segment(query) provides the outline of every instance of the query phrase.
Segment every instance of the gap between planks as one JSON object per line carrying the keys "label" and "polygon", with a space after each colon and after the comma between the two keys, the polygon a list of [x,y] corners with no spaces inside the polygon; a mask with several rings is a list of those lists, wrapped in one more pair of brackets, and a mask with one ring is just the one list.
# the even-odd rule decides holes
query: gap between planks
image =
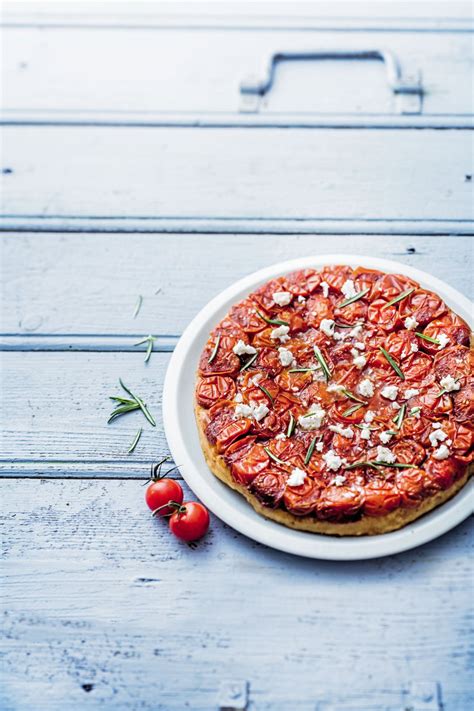
{"label": "gap between planks", "polygon": [[[62,352],[66,351],[77,352],[131,352],[143,356],[146,351],[146,344],[135,345],[148,334],[138,333],[134,335],[84,334],[13,334],[7,333],[0,335],[0,351],[9,351]],[[153,353],[164,353],[173,351],[179,339],[179,335],[171,335],[151,334],[157,339],[153,349]]]}

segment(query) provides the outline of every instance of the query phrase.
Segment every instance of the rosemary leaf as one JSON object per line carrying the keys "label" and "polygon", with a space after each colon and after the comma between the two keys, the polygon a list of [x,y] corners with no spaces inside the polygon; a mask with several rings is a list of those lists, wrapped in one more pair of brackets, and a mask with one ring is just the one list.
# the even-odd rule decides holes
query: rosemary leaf
{"label": "rosemary leaf", "polygon": [[383,310],[396,303],[404,299],[412,293],[415,289],[415,287],[412,288],[407,290],[401,293],[396,297],[384,305],[381,310]]}
{"label": "rosemary leaf", "polygon": [[133,314],[133,316],[134,320],[137,316],[141,308],[143,301],[143,296],[141,295],[139,295],[137,300]]}
{"label": "rosemary leaf", "polygon": [[120,416],[139,409],[139,405],[135,402],[133,405],[117,407],[111,414],[107,422],[108,424]]}
{"label": "rosemary leaf", "polygon": [[304,463],[306,466],[309,462],[314,451],[315,445],[317,440],[317,436],[315,436],[312,440],[309,446],[305,457]]}
{"label": "rosemary leaf", "polygon": [[327,383],[331,378],[331,373],[327,364],[320,350],[316,345],[313,348],[315,356],[319,363],[321,367],[325,377]]}
{"label": "rosemary leaf", "polygon": [[260,311],[256,310],[257,315],[263,320],[267,323],[273,325],[277,325],[290,326],[289,322],[283,320],[277,319],[270,319],[263,315]]}
{"label": "rosemary leaf", "polygon": [[391,366],[399,377],[403,380],[405,380],[405,377],[402,371],[397,363],[392,357],[384,348],[379,346],[379,349],[382,353],[386,359],[387,361]]}
{"label": "rosemary leaf", "polygon": [[[443,388],[437,393],[436,398],[438,398],[445,394],[452,392],[446,388]],[[457,383],[460,379],[459,377],[453,379]]]}
{"label": "rosemary leaf", "polygon": [[364,289],[357,293],[353,296],[345,300],[338,305],[338,308],[343,308],[348,305],[362,298],[370,291],[370,287],[368,287]]}
{"label": "rosemary leaf", "polygon": [[288,369],[288,373],[300,373],[313,372],[314,370],[314,368],[294,368],[289,370]]}
{"label": "rosemary leaf", "polygon": [[342,417],[347,417],[351,415],[357,411],[364,406],[362,403],[361,404],[357,404],[350,407],[342,413]]}
{"label": "rosemary leaf", "polygon": [[401,407],[396,416],[392,421],[393,421],[397,428],[398,429],[400,429],[402,423],[405,416],[406,410],[406,404],[404,403]]}
{"label": "rosemary leaf", "polygon": [[282,465],[287,466],[287,463],[281,460],[275,455],[270,451],[268,447],[264,447],[264,450],[271,459],[277,463],[281,464]]}
{"label": "rosemary leaf", "polygon": [[213,350],[208,360],[208,364],[212,363],[216,356],[219,348],[221,338],[221,334],[220,333],[217,337]]}
{"label": "rosemary leaf", "polygon": [[388,463],[375,460],[376,461],[370,462],[376,466],[386,467],[391,468],[417,468],[416,465],[412,464],[398,463]]}
{"label": "rosemary leaf", "polygon": [[127,454],[131,454],[135,449],[139,441],[142,434],[143,429],[140,427],[135,436],[132,442],[130,447],[127,452]]}
{"label": "rosemary leaf", "polygon": [[367,402],[359,398],[350,391],[344,388],[341,392],[343,394],[348,398],[364,405],[365,405],[369,404]]}
{"label": "rosemary leaf", "polygon": [[140,341],[134,344],[134,346],[137,346],[142,345],[146,343],[147,345],[146,353],[144,362],[147,363],[150,359],[156,337],[151,336],[153,335],[147,335],[149,336],[145,337]]}
{"label": "rosemary leaf", "polygon": [[415,335],[427,341],[436,345],[440,345],[440,341],[436,339],[430,337],[420,332],[415,331]]}
{"label": "rosemary leaf", "polygon": [[248,368],[254,363],[258,356],[258,352],[254,354],[253,354],[247,362],[241,367],[240,372],[242,372],[246,370]]}
{"label": "rosemary leaf", "polygon": [[287,439],[291,437],[294,431],[296,423],[294,416],[290,412],[290,420],[288,425],[287,434],[286,432]]}
{"label": "rosemary leaf", "polygon": [[136,400],[141,410],[146,418],[153,427],[157,426],[156,425],[156,422],[143,401],[138,397],[136,397]]}
{"label": "rosemary leaf", "polygon": [[267,396],[273,405],[274,399],[273,397],[265,387],[257,383],[257,387]]}

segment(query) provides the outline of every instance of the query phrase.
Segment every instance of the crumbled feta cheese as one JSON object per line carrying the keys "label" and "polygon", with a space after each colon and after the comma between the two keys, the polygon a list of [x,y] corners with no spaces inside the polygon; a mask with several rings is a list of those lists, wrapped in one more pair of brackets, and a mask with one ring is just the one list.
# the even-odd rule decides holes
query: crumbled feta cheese
{"label": "crumbled feta cheese", "polygon": [[341,288],[341,292],[342,292],[346,299],[348,299],[356,295],[357,293],[355,289],[354,281],[350,279],[347,279],[344,283]]}
{"label": "crumbled feta cheese", "polygon": [[433,424],[432,422],[432,429],[438,429],[442,428],[442,423],[438,422],[434,422]]}
{"label": "crumbled feta cheese", "polygon": [[420,351],[417,343],[411,343],[410,346],[410,352],[413,353]]}
{"label": "crumbled feta cheese", "polygon": [[365,356],[361,355],[354,356],[353,363],[357,368],[361,369],[365,366],[367,361]]}
{"label": "crumbled feta cheese", "polygon": [[433,431],[429,433],[429,439],[432,446],[435,447],[438,445],[438,442],[444,442],[447,438],[448,435],[441,429],[438,428],[433,430]]}
{"label": "crumbled feta cheese", "polygon": [[346,337],[346,333],[342,332],[337,332],[335,330],[332,336],[335,341],[343,341]]}
{"label": "crumbled feta cheese", "polygon": [[304,296],[300,295],[297,297],[297,301],[301,304],[307,303],[306,302],[306,300]]}
{"label": "crumbled feta cheese", "polygon": [[349,439],[353,438],[354,434],[353,430],[349,427],[345,428],[340,425],[330,425],[329,430],[338,434],[348,439]]}
{"label": "crumbled feta cheese", "polygon": [[368,424],[362,424],[361,429],[361,438],[365,440],[369,440],[370,438],[370,425]]}
{"label": "crumbled feta cheese", "polygon": [[282,306],[288,305],[292,299],[292,294],[289,292],[285,291],[281,291],[279,292],[274,292],[273,295],[273,300],[277,305]]}
{"label": "crumbled feta cheese", "polygon": [[249,405],[243,404],[238,404],[235,409],[234,414],[234,418],[245,417],[253,417],[258,423],[269,413],[269,408],[264,404],[257,405],[253,403]]}
{"label": "crumbled feta cheese", "polygon": [[370,424],[374,419],[376,415],[377,414],[373,411],[369,410],[365,413],[364,418],[364,420],[365,422]]}
{"label": "crumbled feta cheese", "polygon": [[340,392],[345,390],[345,387],[342,385],[334,383],[332,383],[327,386],[327,392]]}
{"label": "crumbled feta cheese", "polygon": [[344,463],[345,465],[345,460],[338,455],[333,452],[333,450],[330,450],[322,457],[326,463],[328,469],[333,471],[337,471]]}
{"label": "crumbled feta cheese", "polygon": [[320,406],[316,404],[311,406],[309,413],[305,415],[298,418],[298,423],[301,428],[306,431],[317,429],[321,426],[322,421],[325,415],[325,411]]}
{"label": "crumbled feta cheese", "polygon": [[363,327],[362,326],[361,324],[354,326],[351,330],[350,329],[349,336],[353,338],[357,338],[359,337]]}
{"label": "crumbled feta cheese", "polygon": [[243,397],[242,393],[238,392],[237,392],[234,398],[234,401],[238,403],[242,403],[243,401]]}
{"label": "crumbled feta cheese", "polygon": [[413,317],[409,316],[407,316],[404,321],[404,325],[407,330],[415,330],[419,324],[417,320]]}
{"label": "crumbled feta cheese", "polygon": [[383,397],[389,400],[394,401],[396,398],[398,394],[398,387],[394,385],[387,385],[382,388],[381,393],[382,397]]}
{"label": "crumbled feta cheese", "polygon": [[445,348],[448,343],[450,342],[450,338],[445,334],[441,333],[437,338],[440,348],[441,349]]}
{"label": "crumbled feta cheese", "polygon": [[315,446],[316,451],[321,452],[322,452],[324,447],[324,443],[321,441],[316,443]]}
{"label": "crumbled feta cheese", "polygon": [[403,396],[405,399],[409,399],[418,395],[419,395],[419,390],[415,388],[409,388],[404,392]]}
{"label": "crumbled feta cheese", "polygon": [[329,293],[329,284],[326,283],[328,282],[322,281],[320,285],[322,290],[322,292],[324,297],[327,298]]}
{"label": "crumbled feta cheese", "polygon": [[391,432],[387,431],[379,433],[379,437],[380,441],[384,444],[387,444],[393,436]]}
{"label": "crumbled feta cheese", "polygon": [[396,457],[391,450],[385,447],[379,445],[377,448],[377,461],[389,464],[396,462]]}
{"label": "crumbled feta cheese", "polygon": [[270,337],[275,340],[278,339],[283,343],[289,340],[288,334],[290,330],[288,326],[281,325],[271,331]]}
{"label": "crumbled feta cheese", "polygon": [[457,382],[455,378],[454,379],[451,375],[447,375],[440,379],[440,384],[443,389],[447,392],[451,392],[459,390],[461,386],[459,382]]}
{"label": "crumbled feta cheese", "polygon": [[359,394],[365,397],[372,397],[374,393],[373,383],[367,378],[358,383],[357,390]]}
{"label": "crumbled feta cheese", "polygon": [[365,344],[361,342],[355,342],[354,345],[355,348],[359,350],[365,350]]}
{"label": "crumbled feta cheese", "polygon": [[290,365],[294,363],[294,358],[292,352],[288,349],[282,346],[278,348],[279,359],[281,364],[285,367]]}
{"label": "crumbled feta cheese", "polygon": [[450,451],[446,445],[445,444],[441,444],[435,451],[432,455],[434,459],[441,460],[447,459],[450,455]]}
{"label": "crumbled feta cheese", "polygon": [[319,327],[322,332],[329,337],[332,337],[334,332],[335,323],[333,319],[322,319],[322,320]]}
{"label": "crumbled feta cheese", "polygon": [[420,418],[421,416],[421,408],[419,407],[415,407],[410,410],[409,416]]}
{"label": "crumbled feta cheese", "polygon": [[280,433],[274,438],[277,440],[285,440],[287,437],[285,433]]}
{"label": "crumbled feta cheese", "polygon": [[233,352],[239,356],[247,354],[252,355],[258,352],[254,347],[249,344],[244,343],[244,341],[240,339],[233,347]]}
{"label": "crumbled feta cheese", "polygon": [[295,467],[292,471],[287,481],[287,485],[292,487],[296,487],[301,486],[304,482],[306,478],[306,472],[299,468]]}
{"label": "crumbled feta cheese", "polygon": [[263,376],[262,372],[258,373],[254,376],[251,378],[251,382],[255,385],[257,386]]}
{"label": "crumbled feta cheese", "polygon": [[391,404],[392,408],[396,410],[400,410],[401,409],[401,405],[397,402],[392,402]]}
{"label": "crumbled feta cheese", "polygon": [[452,445],[452,441],[451,439],[447,439],[445,442],[446,445],[450,446]]}
{"label": "crumbled feta cheese", "polygon": [[336,475],[332,481],[331,484],[335,486],[342,486],[346,481],[346,477],[343,475]]}

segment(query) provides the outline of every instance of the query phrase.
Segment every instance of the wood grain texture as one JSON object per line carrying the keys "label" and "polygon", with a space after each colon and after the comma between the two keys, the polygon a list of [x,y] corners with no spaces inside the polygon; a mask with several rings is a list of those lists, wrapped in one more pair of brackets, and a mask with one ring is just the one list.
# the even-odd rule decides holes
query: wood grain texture
{"label": "wood grain texture", "polygon": [[[313,254],[352,253],[389,258],[417,267],[443,279],[469,297],[474,295],[469,266],[473,258],[474,243],[471,237],[371,236],[316,235],[140,235],[6,234],[0,236],[1,300],[0,348],[47,349],[136,350],[132,344],[148,333],[161,335],[156,348],[171,350],[176,336],[180,335],[188,323],[209,300],[236,280],[272,263]],[[135,320],[133,314],[138,294],[143,294],[143,305]]]}
{"label": "wood grain texture", "polygon": [[63,711],[66,697],[71,710],[106,709],[216,710],[221,680],[244,679],[250,683],[250,711],[311,711],[318,708],[397,711],[408,705],[406,691],[413,680],[435,680],[441,684],[445,711],[467,711],[473,696],[467,668],[472,650],[471,585],[472,524],[467,522],[433,543],[401,555],[373,561],[339,564],[306,560],[273,551],[252,542],[213,519],[209,535],[194,551],[166,534],[163,522],[151,520],[144,507],[142,486],[135,482],[0,481],[4,518],[3,607],[1,708],[10,711]]}
{"label": "wood grain texture", "polygon": [[251,220],[264,231],[265,220],[331,220],[348,222],[377,220],[436,221],[441,232],[445,221],[472,222],[473,182],[465,177],[472,174],[472,135],[470,131],[316,130],[205,129],[176,128],[4,127],[4,164],[10,172],[0,176],[3,199],[2,217],[11,225],[15,218],[62,218],[68,226],[78,228],[78,219],[129,218],[138,222],[152,218],[190,220],[197,218]]}

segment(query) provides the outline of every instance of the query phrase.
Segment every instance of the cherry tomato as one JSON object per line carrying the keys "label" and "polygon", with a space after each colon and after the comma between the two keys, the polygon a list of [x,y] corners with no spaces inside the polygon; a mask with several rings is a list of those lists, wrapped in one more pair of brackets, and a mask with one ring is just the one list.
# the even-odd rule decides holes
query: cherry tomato
{"label": "cherry tomato", "polygon": [[174,535],[181,540],[188,542],[194,541],[204,536],[209,528],[210,518],[207,509],[201,504],[197,502],[187,502],[174,511],[169,520],[169,528]]}
{"label": "cherry tomato", "polygon": [[[156,511],[156,515],[165,516],[172,513],[175,509],[165,505],[171,501],[181,504],[183,500],[183,491],[179,483],[173,479],[162,478],[157,481],[152,482],[148,487],[145,494],[145,499],[148,506],[152,511]],[[165,508],[159,508],[163,506]]]}

